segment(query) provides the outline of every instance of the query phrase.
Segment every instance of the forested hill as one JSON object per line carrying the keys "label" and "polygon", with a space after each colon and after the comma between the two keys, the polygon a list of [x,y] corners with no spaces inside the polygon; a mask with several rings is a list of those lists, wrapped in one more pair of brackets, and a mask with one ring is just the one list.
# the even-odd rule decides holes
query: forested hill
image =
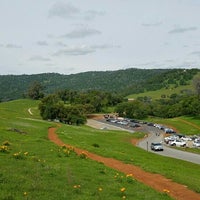
{"label": "forested hill", "polygon": [[159,89],[166,86],[171,83],[178,84],[187,84],[199,70],[197,69],[143,69],[131,68],[129,69],[113,71],[101,71],[99,72],[95,71],[80,73],[76,74],[66,75],[55,73],[49,73],[29,75],[0,75],[0,101],[6,101],[8,100],[22,98],[26,93],[31,84],[35,81],[39,82],[44,88],[44,92],[47,94],[55,91],[64,89],[79,90],[101,90],[113,92],[122,93],[126,95],[139,92]]}

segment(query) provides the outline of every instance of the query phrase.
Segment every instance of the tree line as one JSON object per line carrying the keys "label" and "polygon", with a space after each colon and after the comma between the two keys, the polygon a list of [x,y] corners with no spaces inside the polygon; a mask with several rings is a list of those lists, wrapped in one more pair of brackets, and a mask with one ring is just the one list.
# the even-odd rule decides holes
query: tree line
{"label": "tree line", "polygon": [[193,78],[192,82],[194,90],[194,92],[190,92],[182,94],[173,94],[168,98],[163,98],[156,100],[152,101],[149,97],[139,98],[130,102],[125,102],[119,103],[116,107],[115,111],[119,114],[119,116],[132,118],[141,119],[145,118],[149,116],[159,117],[166,118],[170,118],[177,117],[185,115],[194,116],[199,116],[200,114],[200,75],[198,74]]}

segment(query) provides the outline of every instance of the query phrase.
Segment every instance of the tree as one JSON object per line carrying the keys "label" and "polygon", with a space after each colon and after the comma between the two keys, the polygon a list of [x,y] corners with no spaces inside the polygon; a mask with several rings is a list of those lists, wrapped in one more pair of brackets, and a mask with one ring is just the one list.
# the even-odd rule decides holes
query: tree
{"label": "tree", "polygon": [[29,88],[27,94],[29,95],[27,96],[34,100],[36,100],[40,99],[44,97],[44,93],[42,92],[43,88],[43,86],[38,82],[36,81],[32,83]]}
{"label": "tree", "polygon": [[86,119],[85,112],[84,114],[85,108],[81,105],[73,105],[75,106],[69,105],[65,105],[63,101],[55,94],[50,94],[42,99],[40,104],[39,105],[40,115],[41,113],[42,118],[46,120],[48,119],[52,120],[56,119],[61,121],[62,122],[70,124],[74,124],[78,125],[86,123]]}
{"label": "tree", "polygon": [[148,113],[149,115],[150,110],[149,106],[143,102],[136,100],[132,102],[124,102],[117,105],[115,111],[120,115],[118,116],[124,117],[140,119],[147,117]]}
{"label": "tree", "polygon": [[60,100],[57,95],[52,94],[47,96],[42,99],[40,105],[39,103],[39,107],[40,113],[43,119],[51,119],[51,120],[55,119],[59,116],[60,110],[62,110],[64,107],[64,105]]}
{"label": "tree", "polygon": [[194,76],[193,80],[192,84],[193,82],[193,86],[195,90],[197,95],[198,95],[199,98],[200,96],[200,75],[198,72],[198,74]]}

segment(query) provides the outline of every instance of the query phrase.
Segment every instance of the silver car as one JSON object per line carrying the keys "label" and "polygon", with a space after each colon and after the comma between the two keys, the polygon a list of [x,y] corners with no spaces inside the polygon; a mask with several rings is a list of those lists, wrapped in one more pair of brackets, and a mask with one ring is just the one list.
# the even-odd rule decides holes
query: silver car
{"label": "silver car", "polygon": [[163,150],[163,145],[160,143],[151,143],[151,150],[156,151],[163,151],[164,149]]}

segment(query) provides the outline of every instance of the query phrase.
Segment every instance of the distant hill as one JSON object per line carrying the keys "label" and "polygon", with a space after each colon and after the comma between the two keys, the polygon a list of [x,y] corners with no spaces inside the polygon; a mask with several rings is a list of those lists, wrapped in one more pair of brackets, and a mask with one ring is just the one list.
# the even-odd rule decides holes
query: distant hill
{"label": "distant hill", "polygon": [[120,93],[126,95],[148,91],[155,90],[166,87],[170,84],[187,85],[193,77],[200,70],[196,69],[143,69],[131,68],[129,69],[120,70],[112,71],[93,71],[81,73],[76,74],[66,75],[55,73],[48,73],[29,75],[0,75],[0,101],[6,101],[21,98],[25,95],[30,85],[35,81],[40,82],[44,87],[44,91],[46,94],[54,92],[58,90],[67,89],[83,91],[88,90],[102,90],[112,92]]}

